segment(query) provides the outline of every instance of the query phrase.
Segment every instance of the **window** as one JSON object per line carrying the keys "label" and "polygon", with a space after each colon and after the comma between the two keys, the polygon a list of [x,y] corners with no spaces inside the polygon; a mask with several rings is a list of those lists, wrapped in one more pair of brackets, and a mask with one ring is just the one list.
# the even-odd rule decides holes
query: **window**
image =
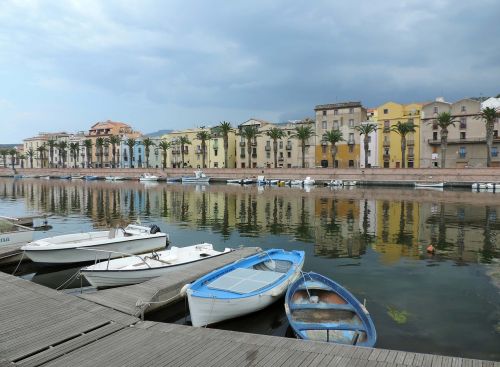
{"label": "window", "polygon": [[266,158],[268,158],[268,160],[271,156],[271,155],[270,151],[266,151]]}
{"label": "window", "polygon": [[461,112],[466,112],[466,106],[462,105],[461,108]]}
{"label": "window", "polygon": [[414,153],[414,147],[408,147],[408,155],[409,157],[413,157]]}
{"label": "window", "polygon": [[287,158],[291,158],[291,153],[289,150],[287,153]]}
{"label": "window", "polygon": [[498,147],[494,146],[493,146],[491,150],[491,153],[492,157],[498,157]]}
{"label": "window", "polygon": [[349,142],[354,142],[354,133],[349,133]]}
{"label": "window", "polygon": [[354,166],[354,160],[349,160],[349,168],[353,168]]}
{"label": "window", "polygon": [[214,149],[214,156],[218,156],[218,150],[216,149]]}
{"label": "window", "polygon": [[350,108],[349,111],[350,114],[353,114],[354,113],[354,109],[352,108]]}
{"label": "window", "polygon": [[390,129],[390,122],[389,120],[385,120],[384,123],[384,129]]}
{"label": "window", "polygon": [[326,145],[322,145],[322,153],[325,154],[327,150],[327,146]]}
{"label": "window", "polygon": [[327,115],[327,111],[325,110],[323,110],[322,113],[323,116],[326,116]]}
{"label": "window", "polygon": [[368,143],[371,143],[372,138],[370,134],[368,137]]}
{"label": "window", "polygon": [[218,168],[218,162],[214,162],[214,168]]}
{"label": "window", "polygon": [[282,149],[283,147],[283,141],[280,141],[279,144],[279,148]]}
{"label": "window", "polygon": [[350,152],[348,153],[353,153],[354,151],[354,146],[353,145],[349,145],[348,151]]}
{"label": "window", "polygon": [[493,132],[493,136],[495,139],[498,138],[498,130],[494,130]]}
{"label": "window", "polygon": [[433,110],[436,115],[438,112],[438,107],[436,106],[434,106]]}
{"label": "window", "polygon": [[466,121],[466,117],[461,117],[460,120],[460,129],[466,129],[467,125]]}
{"label": "window", "polygon": [[338,110],[334,110],[334,115],[338,115]]}
{"label": "window", "polygon": [[461,140],[466,139],[466,132],[460,132],[460,138]]}
{"label": "window", "polygon": [[466,147],[460,147],[459,150],[459,157],[461,158],[465,158],[466,156]]}
{"label": "window", "polygon": [[354,119],[349,119],[349,127],[353,128],[354,126]]}
{"label": "window", "polygon": [[327,129],[327,121],[322,121],[322,129]]}
{"label": "window", "polygon": [[333,123],[333,128],[334,130],[338,130],[339,129],[339,125],[338,120],[334,120]]}
{"label": "window", "polygon": [[283,158],[283,152],[280,152],[279,155],[280,158]]}
{"label": "window", "polygon": [[433,132],[433,140],[438,140],[438,132]]}
{"label": "window", "polygon": [[368,150],[368,157],[371,157],[371,150]]}
{"label": "window", "polygon": [[383,112],[383,114],[388,114],[388,109],[384,109]]}

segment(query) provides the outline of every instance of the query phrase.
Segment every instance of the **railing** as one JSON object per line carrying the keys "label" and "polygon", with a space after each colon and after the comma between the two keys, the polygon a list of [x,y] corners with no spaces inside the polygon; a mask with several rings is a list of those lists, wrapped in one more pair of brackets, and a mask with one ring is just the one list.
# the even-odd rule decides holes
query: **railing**
{"label": "railing", "polygon": [[414,143],[414,139],[407,139],[407,145],[409,146],[413,146],[415,142]]}
{"label": "railing", "polygon": [[292,145],[287,145],[286,148],[286,150],[292,150]]}
{"label": "railing", "polygon": [[246,156],[246,155],[242,153],[241,155],[240,153],[240,158],[245,158]]}
{"label": "railing", "polygon": [[269,145],[270,146],[266,145],[265,148],[266,151],[271,151],[271,146]]}
{"label": "railing", "polygon": [[389,161],[390,159],[390,155],[388,154],[384,154],[383,157],[384,162],[385,161]]}
{"label": "railing", "polygon": [[257,158],[257,154],[256,153],[252,153],[252,158]]}
{"label": "railing", "polygon": [[385,147],[389,147],[390,145],[390,141],[388,141],[384,140],[383,143],[384,148]]}
{"label": "railing", "polygon": [[244,141],[240,141],[239,144],[240,147],[245,147],[246,143]]}
{"label": "railing", "polygon": [[352,139],[349,139],[347,143],[349,145],[354,145],[355,143],[356,142]]}
{"label": "railing", "polygon": [[[483,138],[466,138],[464,139],[447,139],[447,143],[450,144],[466,144],[481,143],[485,143],[487,139]],[[441,144],[441,140],[439,139],[428,139],[427,142],[432,145],[434,145]]]}

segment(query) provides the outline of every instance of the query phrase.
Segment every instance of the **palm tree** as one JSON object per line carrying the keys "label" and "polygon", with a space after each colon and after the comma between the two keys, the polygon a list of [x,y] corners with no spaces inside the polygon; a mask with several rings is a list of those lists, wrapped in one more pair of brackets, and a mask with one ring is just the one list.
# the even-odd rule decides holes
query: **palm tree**
{"label": "palm tree", "polygon": [[363,141],[364,147],[364,156],[365,160],[364,167],[367,168],[368,166],[368,162],[369,140],[369,135],[373,132],[375,132],[378,128],[376,124],[372,123],[365,123],[367,124],[362,124],[354,127],[355,130],[359,132],[360,136],[364,135]]}
{"label": "palm tree", "polygon": [[334,169],[335,167],[335,162],[336,158],[337,150],[338,149],[336,144],[344,140],[342,132],[339,130],[332,130],[326,132],[323,137],[323,140],[326,141],[331,144],[332,166]]}
{"label": "palm tree", "polygon": [[34,149],[33,148],[29,148],[26,152],[26,154],[29,158],[30,162],[30,167],[33,168],[33,160],[35,153]]}
{"label": "palm tree", "polygon": [[432,123],[437,125],[440,129],[441,143],[441,168],[445,168],[446,153],[447,147],[448,128],[450,125],[455,126],[455,122],[457,122],[449,112],[440,112],[437,116]]}
{"label": "palm tree", "polygon": [[283,138],[285,136],[285,132],[281,129],[277,127],[271,127],[265,134],[273,140],[273,146],[274,164],[274,168],[278,168],[277,163],[278,143],[278,140]]}
{"label": "palm tree", "polygon": [[117,135],[111,135],[107,140],[110,145],[111,143],[112,151],[112,168],[116,168],[116,146],[120,144],[121,140],[119,136]]}
{"label": "palm tree", "polygon": [[399,121],[391,127],[390,131],[396,132],[401,138],[401,144],[402,164],[402,168],[406,168],[406,136],[410,133],[414,133],[416,132],[415,128],[419,127],[410,120],[406,121],[408,122],[403,122]]}
{"label": "palm tree", "polygon": [[98,137],[96,140],[95,144],[96,148],[96,152],[99,157],[100,164],[100,168],[103,168],[103,159],[104,153],[103,155],[103,150],[105,143],[105,139],[102,137]]}
{"label": "palm tree", "polygon": [[133,138],[128,138],[126,142],[127,147],[128,145],[129,151],[129,159],[130,165],[129,163],[129,168],[133,168],[133,163],[132,165],[133,159],[133,155],[134,147],[136,144],[136,140]]}
{"label": "palm tree", "polygon": [[248,168],[251,168],[251,162],[252,146],[252,142],[256,143],[256,139],[260,134],[257,127],[255,126],[244,126],[242,130],[240,131],[239,135],[241,135],[247,142],[248,164]]}
{"label": "palm tree", "polygon": [[68,146],[68,143],[65,141],[60,141],[57,146],[59,150],[59,159],[62,163],[62,168],[65,168],[66,150]]}
{"label": "palm tree", "polygon": [[484,120],[486,127],[486,134],[487,156],[487,167],[491,167],[491,153],[493,142],[494,123],[496,119],[500,117],[500,111],[494,108],[488,107],[482,109],[479,115],[474,118]]}
{"label": "palm tree", "polygon": [[309,139],[315,135],[312,126],[308,126],[303,125],[295,127],[295,133],[291,136],[297,139],[301,142],[302,160],[302,168],[305,168],[305,153],[306,143]]}
{"label": "palm tree", "polygon": [[187,136],[181,136],[178,140],[179,145],[180,143],[181,149],[181,156],[182,168],[184,168],[184,149],[185,145],[190,145],[191,143],[191,142]]}
{"label": "palm tree", "polygon": [[161,141],[158,145],[158,147],[162,150],[163,160],[163,169],[165,169],[166,168],[167,152],[171,147],[171,143],[167,141]]}
{"label": "palm tree", "polygon": [[5,168],[7,167],[6,158],[8,154],[8,150],[6,149],[1,149],[0,152],[1,157],[2,155],[4,167]]}
{"label": "palm tree", "polygon": [[20,154],[18,158],[19,158],[20,162],[21,168],[24,168],[24,161],[26,158],[27,157],[23,154]]}
{"label": "palm tree", "polygon": [[79,152],[79,143],[77,142],[73,142],[69,144],[70,156],[72,157],[74,161],[74,166],[72,167],[76,168],[77,161]]}
{"label": "palm tree", "polygon": [[53,139],[49,139],[47,142],[47,143],[49,147],[50,164],[50,168],[54,166],[54,147],[58,146],[57,145],[57,141]]}
{"label": "palm tree", "polygon": [[35,149],[39,152],[40,166],[40,168],[44,168],[44,164],[45,156],[47,149],[45,143]]}
{"label": "palm tree", "polygon": [[196,134],[196,138],[201,141],[202,161],[202,168],[206,168],[206,150],[207,152],[206,145],[206,141],[211,139],[211,133],[206,130],[201,130]]}
{"label": "palm tree", "polygon": [[86,149],[87,162],[87,166],[89,169],[92,165],[92,149],[93,143],[91,139],[86,139],[84,142],[85,149]]}
{"label": "palm tree", "polygon": [[224,146],[224,168],[228,168],[228,157],[229,133],[234,130],[233,129],[230,122],[223,121],[219,124],[218,128],[220,133],[222,134]]}
{"label": "palm tree", "polygon": [[149,161],[150,147],[152,146],[156,146],[156,145],[153,140],[147,137],[142,140],[142,144],[144,145],[145,149],[146,167],[147,168],[149,168]]}
{"label": "palm tree", "polygon": [[10,149],[8,152],[8,153],[11,157],[11,165],[12,169],[14,169],[16,157],[17,155],[17,150],[15,149]]}

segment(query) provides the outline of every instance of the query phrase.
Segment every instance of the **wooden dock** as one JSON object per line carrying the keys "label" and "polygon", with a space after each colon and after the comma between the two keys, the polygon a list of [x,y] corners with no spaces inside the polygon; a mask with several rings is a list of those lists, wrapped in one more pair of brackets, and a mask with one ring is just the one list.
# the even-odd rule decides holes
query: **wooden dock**
{"label": "wooden dock", "polygon": [[0,272],[0,362],[0,366],[111,366],[265,366],[378,366],[390,367],[415,366],[500,367],[500,362],[485,361],[382,349],[365,348],[304,341],[286,338],[154,322],[143,322],[136,318],[75,296],[59,292]]}
{"label": "wooden dock", "polygon": [[194,263],[183,270],[182,273],[177,272],[153,279],[139,284],[102,290],[94,293],[89,293],[78,295],[82,298],[133,316],[139,316],[143,313],[147,313],[177,301],[181,298],[180,291],[183,286],[216,269],[245,257],[252,255],[260,251],[258,247],[243,247],[229,253]]}
{"label": "wooden dock", "polygon": [[9,264],[18,262],[22,259],[23,252],[20,248],[25,244],[23,242],[22,244],[6,245],[1,245],[0,248],[0,264]]}

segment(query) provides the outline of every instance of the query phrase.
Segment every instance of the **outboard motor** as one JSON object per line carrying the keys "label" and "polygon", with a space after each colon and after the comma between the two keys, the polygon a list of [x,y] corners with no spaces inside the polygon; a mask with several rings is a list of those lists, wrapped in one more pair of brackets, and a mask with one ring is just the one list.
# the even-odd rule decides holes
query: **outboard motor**
{"label": "outboard motor", "polygon": [[160,227],[154,224],[150,226],[150,234],[157,234],[155,233],[161,232],[161,231]]}

